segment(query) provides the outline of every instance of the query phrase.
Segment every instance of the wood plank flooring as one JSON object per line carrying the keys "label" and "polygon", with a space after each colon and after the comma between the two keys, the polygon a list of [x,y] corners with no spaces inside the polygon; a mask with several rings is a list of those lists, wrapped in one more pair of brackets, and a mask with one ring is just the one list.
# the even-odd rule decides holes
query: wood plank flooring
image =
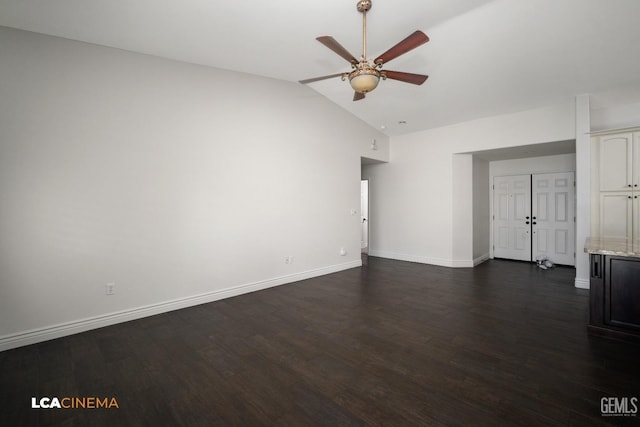
{"label": "wood plank flooring", "polygon": [[[600,403],[603,397],[640,397],[640,346],[587,336],[588,291],[573,288],[575,269],[560,267],[544,271],[528,263],[491,260],[473,269],[453,269],[370,257],[363,267],[0,353],[0,426],[168,426],[172,425],[223,426],[362,426],[557,426],[640,425],[640,414],[634,417],[602,417]],[[120,409],[31,409],[31,397],[116,397]]]}

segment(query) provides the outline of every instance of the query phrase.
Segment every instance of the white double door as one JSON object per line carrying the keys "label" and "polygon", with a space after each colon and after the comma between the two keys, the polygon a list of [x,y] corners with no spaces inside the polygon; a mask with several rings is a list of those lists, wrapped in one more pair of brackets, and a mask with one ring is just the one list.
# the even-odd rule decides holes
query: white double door
{"label": "white double door", "polygon": [[544,256],[556,264],[575,265],[575,181],[573,172],[494,177],[493,207],[494,205],[493,219],[494,241],[493,247],[494,257],[528,261],[532,261]]}

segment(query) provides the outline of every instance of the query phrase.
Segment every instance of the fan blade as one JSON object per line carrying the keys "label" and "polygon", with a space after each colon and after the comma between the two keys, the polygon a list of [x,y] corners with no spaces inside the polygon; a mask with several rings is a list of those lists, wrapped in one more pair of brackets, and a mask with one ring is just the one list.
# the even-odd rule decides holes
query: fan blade
{"label": "fan blade", "polygon": [[354,94],[353,101],[357,101],[361,100],[365,98],[365,94],[360,92],[355,91]]}
{"label": "fan blade", "polygon": [[341,45],[331,36],[322,36],[315,39],[330,49],[349,62],[353,64],[357,63],[359,61]]}
{"label": "fan blade", "polygon": [[426,75],[415,74],[402,72],[386,70],[382,70],[388,79],[391,79],[413,84],[416,85],[421,85],[427,80],[428,76]]}
{"label": "fan blade", "polygon": [[299,83],[306,84],[311,83],[317,81],[328,79],[341,76],[345,73],[339,73],[335,74],[318,77],[302,80],[299,81]]}
{"label": "fan blade", "polygon": [[386,63],[411,50],[429,41],[428,36],[421,31],[417,30],[406,38],[376,58],[374,62],[377,64],[381,64]]}

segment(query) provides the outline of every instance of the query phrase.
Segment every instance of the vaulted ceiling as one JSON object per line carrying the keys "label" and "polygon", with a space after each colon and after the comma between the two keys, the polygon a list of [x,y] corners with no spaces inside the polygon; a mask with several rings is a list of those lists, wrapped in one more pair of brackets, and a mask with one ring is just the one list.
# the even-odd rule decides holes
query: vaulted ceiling
{"label": "vaulted ceiling", "polygon": [[[352,102],[353,92],[348,83],[337,78],[308,84],[309,96],[324,96],[388,135],[396,135],[488,116],[570,101],[576,94],[596,92],[613,87],[640,84],[640,34],[638,30],[639,0],[373,0],[373,8],[367,15],[367,54],[374,58],[418,28],[428,34],[430,42],[394,60],[385,68],[430,75],[421,87],[386,79],[364,101]],[[302,79],[347,71],[350,64],[315,40],[320,35],[332,35],[357,58],[362,50],[362,18],[356,9],[356,0],[233,0],[0,0],[0,25],[37,32],[199,64],[294,82]]]}

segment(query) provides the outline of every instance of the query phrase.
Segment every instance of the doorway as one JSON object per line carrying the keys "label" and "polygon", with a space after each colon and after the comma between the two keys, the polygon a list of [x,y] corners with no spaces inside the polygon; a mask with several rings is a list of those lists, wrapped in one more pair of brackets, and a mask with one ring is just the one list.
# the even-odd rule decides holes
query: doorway
{"label": "doorway", "polygon": [[493,253],[494,257],[526,261],[534,261],[541,258],[548,258],[552,263],[575,266],[575,180],[573,172],[554,173],[518,175],[495,177],[493,185],[493,226],[494,234]]}
{"label": "doorway", "polygon": [[360,209],[361,215],[361,253],[364,255],[368,255],[369,251],[369,180],[361,180],[361,205]]}

